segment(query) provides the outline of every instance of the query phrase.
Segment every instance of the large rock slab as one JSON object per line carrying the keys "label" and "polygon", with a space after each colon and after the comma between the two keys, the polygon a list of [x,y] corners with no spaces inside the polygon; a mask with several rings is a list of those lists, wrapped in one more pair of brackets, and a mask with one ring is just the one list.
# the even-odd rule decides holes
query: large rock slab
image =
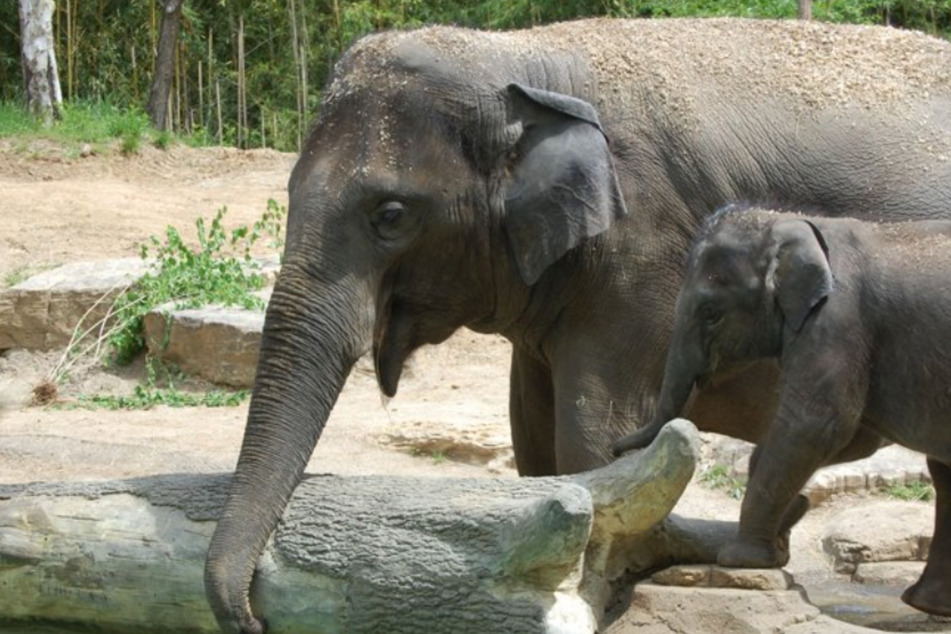
{"label": "large rock slab", "polygon": [[[813,507],[820,505],[834,495],[860,493],[879,490],[892,486],[903,485],[921,481],[931,482],[924,455],[898,445],[888,445],[867,458],[820,469],[810,479],[802,491]],[[702,437],[701,456],[701,473],[717,465],[725,468],[730,476],[740,478],[748,476],[748,462],[755,445],[747,442],[711,433],[703,433]]]}
{"label": "large rock slab", "polygon": [[927,559],[934,528],[934,504],[893,501],[882,501],[843,511],[830,520],[822,538],[823,549],[832,557],[835,571],[852,575],[859,564],[874,562],[901,561],[922,561]]}
{"label": "large rock slab", "polygon": [[924,455],[898,445],[889,445],[877,451],[874,455],[864,459],[821,469],[812,477],[803,492],[814,506],[837,494],[880,490],[889,487],[931,481]]}
{"label": "large rock slab", "polygon": [[0,293],[0,350],[19,348],[34,350],[48,350],[63,347],[70,343],[74,330],[81,321],[88,329],[106,316],[116,296],[126,287],[147,272],[149,264],[140,258],[123,258],[119,259],[72,263],[36,275]]}
{"label": "large rock slab", "polygon": [[702,587],[725,588],[772,591],[789,589],[793,584],[793,577],[785,569],[751,569],[731,568],[709,565],[694,565],[692,566],[676,566],[657,572],[651,576],[651,581],[658,585],[686,587]]}
{"label": "large rock slab", "polygon": [[[650,447],[590,473],[556,478],[437,479],[377,476],[353,477],[315,476],[299,486],[261,562],[251,600],[268,619],[272,632],[537,632],[575,634],[594,632],[605,605],[598,602],[616,574],[607,564],[632,540],[649,533],[667,514],[691,478],[696,457],[696,431],[688,422],[670,424]],[[8,485],[0,488],[0,618],[70,622],[125,631],[217,631],[203,594],[202,571],[205,552],[225,495],[228,476],[173,475],[105,483]]]}
{"label": "large rock slab", "polygon": [[[809,603],[800,589],[760,591],[725,588],[668,586],[643,581],[635,587],[630,606],[626,613],[606,630],[606,634],[669,634],[718,632],[734,634],[771,634],[790,631],[790,627],[822,618],[819,609]],[[842,632],[837,621],[833,627],[826,621],[824,632]]]}
{"label": "large rock slab", "polygon": [[[172,305],[165,305],[150,312],[144,319],[144,330],[147,347],[151,354],[176,365],[188,374],[202,378],[216,384],[239,388],[251,388],[255,375],[264,321],[264,311],[214,305],[191,309],[177,309]],[[266,303],[270,296],[270,288],[257,293]]]}

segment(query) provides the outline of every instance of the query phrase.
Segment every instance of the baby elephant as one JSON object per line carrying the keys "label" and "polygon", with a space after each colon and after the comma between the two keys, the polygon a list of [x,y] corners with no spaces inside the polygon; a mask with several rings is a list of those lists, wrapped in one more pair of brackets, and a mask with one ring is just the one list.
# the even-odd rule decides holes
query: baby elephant
{"label": "baby elephant", "polygon": [[951,220],[879,224],[730,207],[715,215],[698,238],[690,255],[685,282],[678,297],[674,330],[656,415],[646,427],[614,444],[615,454],[648,445],[666,422],[682,413],[694,386],[726,366],[764,358],[778,358],[782,377],[777,415],[753,456],[748,487],[742,504],[738,538],[719,551],[718,564],[736,567],[776,567],[787,563],[784,534],[806,509],[799,492],[818,467],[872,453],[882,437],[926,454],[937,493],[935,533],[927,565],[920,579],[902,595],[905,602],[925,612],[951,616]]}

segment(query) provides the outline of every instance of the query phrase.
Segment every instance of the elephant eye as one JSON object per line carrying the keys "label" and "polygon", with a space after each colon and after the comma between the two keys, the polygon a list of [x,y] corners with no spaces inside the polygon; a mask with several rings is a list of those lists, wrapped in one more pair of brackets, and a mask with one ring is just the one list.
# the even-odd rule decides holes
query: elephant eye
{"label": "elephant eye", "polygon": [[388,240],[394,240],[401,237],[413,224],[410,220],[411,214],[406,206],[400,201],[386,201],[375,208],[370,217],[371,224],[378,235],[382,238]]}
{"label": "elephant eye", "polygon": [[710,303],[708,303],[701,306],[699,313],[700,318],[704,325],[709,327],[717,325],[723,319],[723,312],[718,307]]}

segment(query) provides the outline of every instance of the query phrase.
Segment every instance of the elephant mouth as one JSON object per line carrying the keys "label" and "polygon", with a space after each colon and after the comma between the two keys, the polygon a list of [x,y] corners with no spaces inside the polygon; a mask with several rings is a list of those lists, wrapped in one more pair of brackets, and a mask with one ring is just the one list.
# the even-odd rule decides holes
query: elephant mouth
{"label": "elephant mouth", "polygon": [[392,297],[387,297],[378,315],[374,328],[372,350],[375,372],[379,388],[387,398],[392,398],[396,394],[405,362],[410,353],[410,349],[405,344],[401,346],[398,342],[403,338],[396,336],[399,330],[399,323],[394,321],[393,301]]}

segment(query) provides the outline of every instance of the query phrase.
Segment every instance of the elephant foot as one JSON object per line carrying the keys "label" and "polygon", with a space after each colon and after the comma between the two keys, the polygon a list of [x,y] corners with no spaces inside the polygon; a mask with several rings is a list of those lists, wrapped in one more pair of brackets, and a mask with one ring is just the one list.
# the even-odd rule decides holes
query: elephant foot
{"label": "elephant foot", "polygon": [[745,568],[777,568],[786,565],[789,559],[788,549],[779,548],[776,544],[763,542],[754,542],[737,540],[723,547],[718,553],[717,564],[724,567]]}
{"label": "elephant foot", "polygon": [[916,583],[905,590],[901,597],[905,603],[923,612],[939,616],[951,616],[951,580],[935,580],[927,578],[927,570]]}

